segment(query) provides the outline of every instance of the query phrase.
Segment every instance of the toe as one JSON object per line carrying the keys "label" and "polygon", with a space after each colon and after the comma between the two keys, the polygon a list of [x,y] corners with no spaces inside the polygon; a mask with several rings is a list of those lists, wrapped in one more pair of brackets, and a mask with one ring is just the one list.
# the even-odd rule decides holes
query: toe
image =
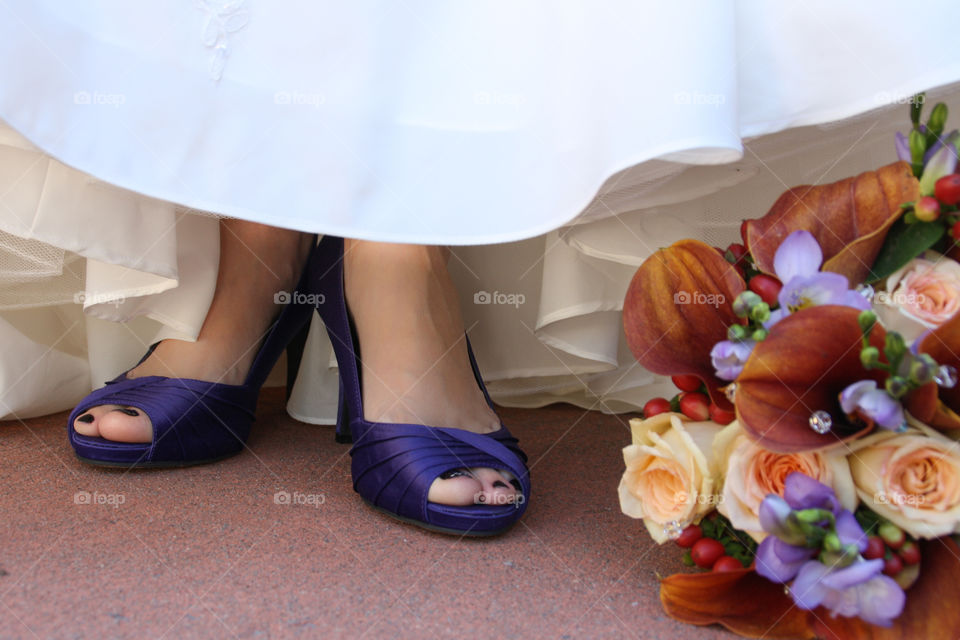
{"label": "toe", "polygon": [[153,435],[152,423],[143,411],[134,407],[124,407],[114,406],[96,420],[100,437],[111,441],[131,443],[148,443],[152,441]]}
{"label": "toe", "polygon": [[515,503],[521,499],[522,494],[516,487],[513,475],[506,471],[500,471],[490,468],[476,468],[465,470],[459,470],[442,476],[434,481],[428,493],[428,500],[435,503],[456,506],[467,506],[476,504],[491,505],[495,506]]}
{"label": "toe", "polygon": [[466,470],[461,470],[440,477],[432,482],[428,495],[428,501],[439,504],[454,506],[467,506],[475,504],[475,498],[482,490],[482,484]]}
{"label": "toe", "polygon": [[497,506],[516,503],[520,498],[521,494],[513,483],[513,475],[508,472],[487,468],[471,469],[474,476],[481,485],[481,489],[474,501],[479,504],[485,504]]}
{"label": "toe", "polygon": [[78,434],[91,437],[100,437],[99,424],[100,419],[116,407],[116,405],[102,405],[92,407],[77,417],[73,424],[74,429]]}

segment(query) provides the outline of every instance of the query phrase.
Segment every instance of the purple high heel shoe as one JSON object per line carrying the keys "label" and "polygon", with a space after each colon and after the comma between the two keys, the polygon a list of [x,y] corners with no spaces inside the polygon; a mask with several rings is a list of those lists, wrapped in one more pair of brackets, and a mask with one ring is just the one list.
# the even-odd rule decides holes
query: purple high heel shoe
{"label": "purple high heel shoe", "polygon": [[[242,385],[230,385],[198,380],[150,376],[131,379],[124,373],[84,398],[71,413],[68,423],[69,439],[79,459],[92,465],[131,468],[188,466],[216,461],[239,453],[243,448],[251,429],[260,389],[283,351],[291,346],[302,349],[304,333],[315,310],[315,304],[305,304],[303,296],[293,296],[270,329]],[[78,434],[74,428],[76,418],[98,405],[117,405],[138,409],[146,413],[153,425],[154,437],[151,443],[124,443]],[[317,250],[314,245],[296,292],[308,292],[317,278]],[[301,355],[288,349],[288,390]]]}
{"label": "purple high heel shoe", "polygon": [[[437,428],[416,424],[373,423],[364,419],[358,349],[344,294],[343,277],[343,238],[324,236],[318,248],[321,277],[316,284],[322,303],[317,306],[334,348],[340,371],[340,398],[336,431],[337,442],[353,442],[351,468],[354,488],[369,505],[399,520],[438,532],[470,536],[488,536],[502,533],[520,519],[526,509],[531,489],[525,454],[518,448],[518,442],[502,424],[498,431],[483,435],[452,428]],[[429,502],[427,498],[431,483],[445,472],[474,467],[486,467],[509,471],[519,482],[522,493],[515,503],[499,505],[450,506]],[[480,375],[468,340],[468,351],[473,372],[488,404],[493,406]]]}

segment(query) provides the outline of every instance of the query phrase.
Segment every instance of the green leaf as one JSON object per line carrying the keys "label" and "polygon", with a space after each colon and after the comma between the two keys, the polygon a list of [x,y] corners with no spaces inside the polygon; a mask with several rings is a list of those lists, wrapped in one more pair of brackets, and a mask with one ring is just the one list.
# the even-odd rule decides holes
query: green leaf
{"label": "green leaf", "polygon": [[886,278],[923,252],[931,247],[942,238],[946,231],[944,226],[936,222],[918,222],[911,224],[906,224],[902,219],[894,223],[887,235],[870,272],[867,277],[866,282],[872,283]]}

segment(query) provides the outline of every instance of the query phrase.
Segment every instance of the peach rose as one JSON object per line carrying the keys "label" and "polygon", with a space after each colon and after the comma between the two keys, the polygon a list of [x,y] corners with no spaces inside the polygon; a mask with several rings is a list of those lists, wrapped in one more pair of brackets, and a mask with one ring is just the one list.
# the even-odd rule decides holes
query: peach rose
{"label": "peach rose", "polygon": [[937,253],[927,251],[923,257],[914,259],[887,279],[885,292],[878,293],[874,300],[874,305],[886,329],[900,332],[909,344],[927,329],[934,328],[942,324],[960,309],[960,264]]}
{"label": "peach rose", "polygon": [[760,543],[767,535],[760,525],[758,514],[761,502],[770,493],[783,496],[786,477],[793,471],[799,471],[833,488],[841,504],[852,511],[857,506],[857,498],[847,460],[846,449],[784,454],[768,451],[749,437],[735,420],[720,432],[714,441],[715,457],[723,473],[723,484],[717,509],[729,519],[735,527],[744,531]]}
{"label": "peach rose", "polygon": [[641,518],[654,540],[661,544],[669,539],[668,524],[674,522],[681,527],[698,522],[716,505],[715,484],[715,468],[709,458],[713,439],[722,427],[712,422],[687,422],[681,414],[663,413],[645,420],[630,419],[633,443],[623,449],[626,470],[618,487],[622,513],[635,518]]}
{"label": "peach rose", "polygon": [[957,443],[917,421],[908,415],[907,419],[912,428],[903,434],[886,431],[876,433],[853,444],[849,460],[856,488],[861,500],[877,513],[916,537],[933,538],[952,533],[960,533],[960,454]]}

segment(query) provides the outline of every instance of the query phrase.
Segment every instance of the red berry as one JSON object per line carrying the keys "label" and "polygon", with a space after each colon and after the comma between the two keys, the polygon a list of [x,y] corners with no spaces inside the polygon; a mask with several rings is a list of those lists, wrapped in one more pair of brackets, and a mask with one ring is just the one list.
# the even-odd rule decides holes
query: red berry
{"label": "red berry", "polygon": [[883,539],[878,536],[869,536],[867,540],[867,545],[866,549],[862,554],[865,559],[876,559],[884,557],[886,550],[886,545],[883,540]]}
{"label": "red berry", "polygon": [[914,212],[917,219],[923,222],[931,222],[937,220],[940,215],[940,204],[935,197],[928,196],[923,196],[914,206]]}
{"label": "red berry", "polygon": [[714,422],[721,425],[726,425],[732,422],[736,417],[735,412],[726,410],[719,407],[715,404],[710,404],[709,411],[710,419]]}
{"label": "red berry", "polygon": [[734,264],[739,264],[747,254],[746,247],[742,244],[737,243],[733,243],[728,246],[727,251],[731,254],[734,259]]}
{"label": "red berry", "polygon": [[903,562],[899,556],[895,554],[890,554],[892,555],[884,560],[883,573],[891,577],[895,576],[901,572],[904,566]]}
{"label": "red berry", "polygon": [[956,222],[952,227],[950,233],[951,237],[956,241],[960,241],[960,222]]}
{"label": "red berry", "polygon": [[701,381],[697,376],[688,374],[671,376],[672,383],[682,391],[698,391],[702,385]]}
{"label": "red berry", "polygon": [[764,274],[759,274],[750,279],[749,286],[750,290],[759,295],[761,299],[769,305],[773,306],[777,304],[777,298],[782,288],[782,283],[775,277]]}
{"label": "red berry", "polygon": [[897,552],[904,564],[909,565],[914,565],[920,562],[920,551],[918,546],[913,541],[907,540]]}
{"label": "red berry", "polygon": [[695,543],[691,549],[691,558],[698,567],[707,569],[713,567],[717,560],[726,554],[723,545],[715,539],[709,538],[702,538]]}
{"label": "red berry", "polygon": [[696,421],[706,421],[710,418],[709,407],[710,401],[706,394],[698,392],[685,392],[680,395],[679,404],[681,412],[690,419]]}
{"label": "red berry", "polygon": [[960,174],[953,173],[942,177],[935,183],[934,192],[936,199],[945,204],[950,205],[957,205],[960,201]]}
{"label": "red berry", "polygon": [[685,528],[675,542],[680,548],[691,548],[696,542],[702,538],[702,531],[700,527],[694,523]]}
{"label": "red berry", "polygon": [[642,410],[645,418],[649,418],[659,414],[671,411],[670,401],[662,397],[658,397],[650,400],[644,405]]}
{"label": "red berry", "polygon": [[728,555],[724,555],[717,560],[713,566],[712,570],[715,572],[728,572],[743,569],[743,566],[739,560],[734,557]]}

